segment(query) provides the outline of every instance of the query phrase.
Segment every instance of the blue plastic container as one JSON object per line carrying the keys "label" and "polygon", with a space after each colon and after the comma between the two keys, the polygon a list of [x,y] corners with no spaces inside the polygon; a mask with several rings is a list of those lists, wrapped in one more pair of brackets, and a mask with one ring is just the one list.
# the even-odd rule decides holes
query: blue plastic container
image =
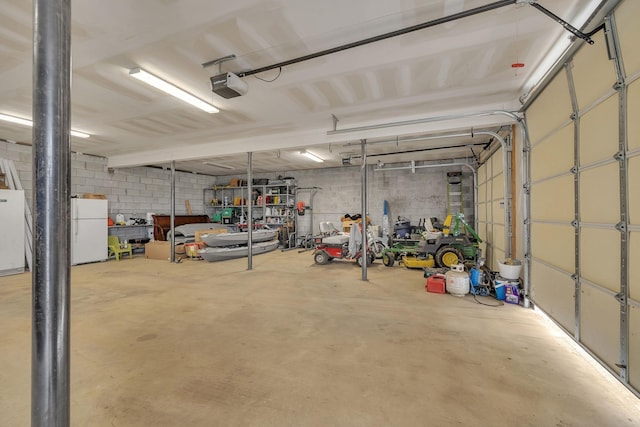
{"label": "blue plastic container", "polygon": [[480,283],[480,270],[475,268],[471,268],[470,272],[470,276],[471,284],[475,287],[477,287]]}
{"label": "blue plastic container", "polygon": [[498,284],[495,286],[496,298],[498,300],[505,300],[506,292],[505,285],[503,284]]}

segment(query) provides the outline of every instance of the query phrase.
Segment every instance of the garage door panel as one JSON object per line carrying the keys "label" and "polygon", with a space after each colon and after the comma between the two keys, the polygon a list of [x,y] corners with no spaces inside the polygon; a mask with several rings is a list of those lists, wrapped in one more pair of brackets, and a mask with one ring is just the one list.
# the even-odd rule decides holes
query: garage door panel
{"label": "garage door panel", "polygon": [[[629,85],[627,96],[627,101],[628,117],[633,118],[640,117],[640,78]],[[628,146],[630,150],[636,149],[640,148],[640,120],[627,120],[628,142]]]}
{"label": "garage door panel", "polygon": [[497,201],[492,202],[493,210],[493,220],[494,224],[504,224],[504,208],[502,199]]}
{"label": "garage door panel", "polygon": [[573,68],[572,72],[579,108],[582,110],[589,106],[606,93],[610,91],[616,80],[616,75],[613,61],[608,60],[608,55],[604,38],[604,32],[599,32],[592,37],[595,43],[587,49],[580,49],[573,59]]}
{"label": "garage door panel", "polygon": [[[626,74],[630,76],[640,71],[640,51],[638,48],[637,43],[640,38],[640,26],[638,26],[638,16],[640,16],[640,2],[636,1],[625,1],[616,9],[615,14],[616,25],[620,36],[620,43]],[[630,116],[634,118],[639,116]]]}
{"label": "garage door panel", "polygon": [[536,304],[565,328],[572,333],[575,328],[575,283],[570,277],[553,269],[533,259],[531,266],[531,292],[532,298]]}
{"label": "garage door panel", "polygon": [[534,182],[541,179],[567,172],[574,166],[574,129],[573,124],[569,124],[550,136],[539,144],[533,147],[531,153],[531,163],[533,166],[531,172],[531,178]]}
{"label": "garage door panel", "polygon": [[584,165],[605,159],[611,158],[615,153],[619,151],[618,120],[618,95],[611,97],[580,118],[580,164]]}
{"label": "garage door panel", "polygon": [[541,260],[549,264],[568,272],[569,274],[573,274],[575,270],[575,231],[573,227],[569,225],[562,225],[533,223],[531,226],[531,245],[533,257]]}
{"label": "garage door panel", "polygon": [[619,208],[620,204],[618,163],[614,163],[587,170],[580,173],[580,203],[581,221],[589,223],[598,223],[615,224],[620,220]]}
{"label": "garage door panel", "polygon": [[486,211],[486,204],[483,202],[478,205],[478,218],[479,222],[486,222],[487,218]]}
{"label": "garage door panel", "polygon": [[580,308],[581,342],[608,365],[611,368],[618,372],[618,368],[614,365],[619,362],[620,311],[620,306],[613,296],[594,287],[582,284],[581,289]]}
{"label": "garage door panel", "polygon": [[527,110],[526,114],[526,118],[528,125],[530,140],[533,146],[553,130],[556,129],[569,119],[572,113],[572,109],[567,80],[565,73],[558,73],[543,92],[539,96]]}
{"label": "garage door panel", "polygon": [[575,208],[574,195],[574,177],[568,175],[535,184],[531,189],[531,215],[534,220],[555,221],[561,221],[572,222],[575,216],[574,212]]}
{"label": "garage door panel", "polygon": [[483,183],[478,185],[478,200],[479,202],[483,202],[486,201],[486,188],[487,190],[486,184]]}
{"label": "garage door panel", "polygon": [[502,250],[494,246],[491,259],[491,268],[494,272],[499,270],[498,260],[504,260],[505,258],[505,252]]}
{"label": "garage door panel", "polygon": [[629,352],[628,375],[630,384],[636,389],[640,389],[640,308],[632,306],[629,311]]}
{"label": "garage door panel", "polygon": [[500,250],[504,253],[505,246],[504,241],[505,243],[505,229],[503,225],[500,225],[494,224],[493,237],[493,244],[496,249],[496,250]]}
{"label": "garage door panel", "polygon": [[629,295],[634,300],[640,302],[640,232],[636,231],[630,233],[629,254]]}
{"label": "garage door panel", "polygon": [[478,175],[478,182],[480,183],[484,183],[486,180],[487,172],[487,168],[486,163],[477,169],[479,170],[477,171]]}
{"label": "garage door panel", "polygon": [[620,292],[620,249],[621,243],[620,232],[614,229],[591,229],[582,227],[581,231],[580,252],[580,263],[581,276],[592,282],[604,287],[614,292]]}
{"label": "garage door panel", "polygon": [[504,180],[503,175],[501,172],[499,175],[495,176],[492,182],[492,190],[493,198],[494,200],[498,199],[502,199],[504,196]]}
{"label": "garage door panel", "polygon": [[487,234],[486,229],[487,231],[487,223],[483,221],[479,221],[478,224],[478,230],[476,230],[480,238],[484,241],[486,241]]}
{"label": "garage door panel", "polygon": [[635,225],[640,225],[640,156],[636,156],[628,160],[628,183],[629,205],[629,221]]}
{"label": "garage door panel", "polygon": [[493,174],[494,176],[499,174],[503,172],[503,150],[499,148],[492,156],[492,166]]}

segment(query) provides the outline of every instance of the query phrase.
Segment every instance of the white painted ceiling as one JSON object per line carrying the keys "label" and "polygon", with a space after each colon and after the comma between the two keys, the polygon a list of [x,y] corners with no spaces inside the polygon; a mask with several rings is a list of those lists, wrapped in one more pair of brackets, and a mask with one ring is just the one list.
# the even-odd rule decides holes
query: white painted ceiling
{"label": "white painted ceiling", "polygon": [[[236,174],[246,169],[247,151],[253,151],[256,171],[279,171],[340,165],[346,154],[360,154],[359,139],[392,141],[369,146],[368,153],[385,162],[470,157],[472,148],[477,153],[491,138],[482,136],[401,142],[409,136],[486,129],[497,130],[509,121],[503,116],[472,118],[327,136],[334,127],[332,115],[338,117],[337,129],[446,115],[499,109],[519,110],[521,97],[541,75],[536,72],[554,46],[570,35],[559,24],[527,4],[516,4],[467,18],[336,53],[244,78],[250,88],[245,96],[226,100],[212,93],[209,78],[218,73],[217,67],[203,68],[201,64],[234,53],[237,58],[222,65],[222,72],[251,70],[425,22],[491,3],[485,0],[323,0],[237,0],[233,1],[189,0],[72,0],[72,128],[92,134],[89,139],[72,138],[72,150],[107,157],[111,166],[164,165],[175,159],[179,169],[216,175]],[[23,0],[0,0],[0,113],[30,118],[32,107],[32,2]],[[219,107],[219,114],[207,114],[127,76],[130,69],[140,67]],[[574,25],[581,26],[585,10],[593,10],[592,0],[538,0],[540,4]],[[31,129],[0,121],[0,139],[31,143]],[[305,148],[325,158],[325,163],[313,163],[298,153]],[[232,166],[234,170],[205,165],[204,161]],[[524,68],[511,68],[516,61],[526,64]],[[386,157],[382,153],[410,152]]]}

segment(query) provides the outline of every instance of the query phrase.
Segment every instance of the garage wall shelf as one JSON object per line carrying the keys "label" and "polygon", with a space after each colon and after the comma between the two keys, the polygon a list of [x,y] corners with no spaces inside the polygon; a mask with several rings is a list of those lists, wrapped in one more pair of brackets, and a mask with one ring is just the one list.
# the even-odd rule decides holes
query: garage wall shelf
{"label": "garage wall shelf", "polygon": [[246,218],[248,203],[252,204],[254,222],[277,227],[295,221],[295,209],[296,199],[295,192],[296,186],[295,181],[288,180],[281,182],[259,185],[253,185],[251,196],[247,186],[216,186],[203,189],[203,199],[204,213],[208,215],[216,222],[237,223],[242,218]]}

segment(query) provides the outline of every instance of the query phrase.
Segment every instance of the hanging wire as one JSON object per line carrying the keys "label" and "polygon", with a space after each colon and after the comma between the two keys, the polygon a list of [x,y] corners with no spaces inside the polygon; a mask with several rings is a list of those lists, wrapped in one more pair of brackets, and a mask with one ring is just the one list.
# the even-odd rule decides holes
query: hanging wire
{"label": "hanging wire", "polygon": [[274,78],[270,80],[264,79],[255,75],[253,75],[253,77],[259,80],[266,82],[273,82],[279,78],[282,72],[282,67],[279,67],[279,69],[278,73],[275,78]]}

